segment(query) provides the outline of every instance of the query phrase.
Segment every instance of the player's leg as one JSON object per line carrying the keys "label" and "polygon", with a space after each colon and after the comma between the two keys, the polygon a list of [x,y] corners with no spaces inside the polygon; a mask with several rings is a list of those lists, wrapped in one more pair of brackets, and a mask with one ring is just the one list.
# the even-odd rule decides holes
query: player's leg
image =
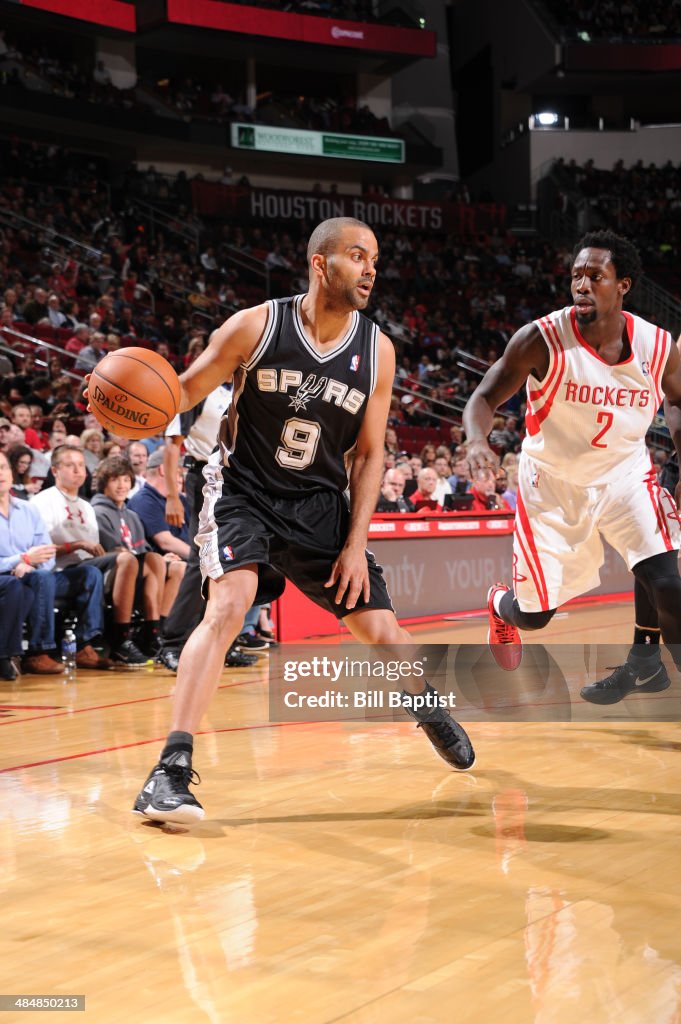
{"label": "player's leg", "polygon": [[519,630],[537,630],[546,627],[560,604],[598,585],[598,568],[603,560],[602,544],[595,528],[591,505],[593,501],[585,490],[553,477],[541,470],[528,458],[522,457],[519,464],[519,480],[513,542],[513,591],[502,583],[493,584],[488,593],[488,641],[495,660],[504,669],[513,670],[521,661],[522,645]]}
{"label": "player's leg", "polygon": [[[474,750],[466,731],[452,717],[446,708],[439,707],[437,691],[424,680],[411,677],[405,681],[402,699],[405,710],[418,724],[441,757],[452,767],[458,770],[467,770],[473,767],[475,760]],[[367,607],[344,615],[344,622],[354,637],[362,643],[381,646],[384,656],[387,648],[391,659],[404,660],[404,644],[414,645],[414,641],[410,634],[400,626],[394,612],[388,609]]]}
{"label": "player's leg", "polygon": [[615,667],[610,675],[582,688],[581,697],[589,702],[602,705],[616,703],[638,688],[646,692],[656,692],[666,689],[670,684],[668,673],[661,660],[660,645],[660,631],[657,609],[650,597],[647,587],[641,579],[635,577],[634,590],[635,627],[632,646],[624,663]]}
{"label": "player's leg", "polygon": [[208,597],[204,617],[185,644],[180,658],[172,711],[171,729],[157,765],[152,771],[136,800],[133,810],[155,820],[189,824],[204,817],[203,807],[188,790],[194,774],[192,768],[193,738],[217,688],[228,649],[242,626],[246,612],[253,603],[258,583],[258,568],[255,564],[240,567],[218,578],[208,580]]}
{"label": "player's leg", "polygon": [[[681,580],[678,567],[678,550],[681,539],[678,510],[671,495],[660,486],[646,456],[608,489],[598,513],[599,527],[603,535],[625,560],[636,580],[635,596],[637,600],[636,622],[646,627],[650,623],[659,627],[662,639],[668,647],[677,668],[681,668]],[[669,677],[653,644],[646,644],[646,631],[637,629],[636,637],[638,641],[628,656],[625,666],[610,677],[582,690],[582,696],[593,703],[604,704],[616,703],[632,691],[655,692],[669,687]]]}

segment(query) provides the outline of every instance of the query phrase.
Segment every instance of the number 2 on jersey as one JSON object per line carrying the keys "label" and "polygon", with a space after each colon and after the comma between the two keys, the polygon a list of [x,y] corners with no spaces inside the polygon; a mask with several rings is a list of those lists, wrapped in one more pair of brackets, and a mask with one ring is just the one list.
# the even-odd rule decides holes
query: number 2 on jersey
{"label": "number 2 on jersey", "polygon": [[596,420],[597,424],[604,424],[601,430],[595,435],[591,441],[591,446],[601,449],[606,449],[608,446],[607,442],[602,442],[602,439],[612,425],[614,417],[613,413],[606,411],[600,411]]}
{"label": "number 2 on jersey", "polygon": [[298,470],[303,470],[311,464],[315,457],[321,431],[320,425],[316,422],[293,417],[285,422],[281,437],[282,445],[277,448],[275,457],[277,462],[284,468]]}

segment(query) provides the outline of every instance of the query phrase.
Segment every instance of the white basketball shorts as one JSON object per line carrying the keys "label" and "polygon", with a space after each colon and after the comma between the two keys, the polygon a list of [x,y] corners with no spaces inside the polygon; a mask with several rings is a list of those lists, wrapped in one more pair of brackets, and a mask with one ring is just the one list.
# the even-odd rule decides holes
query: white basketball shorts
{"label": "white basketball shorts", "polygon": [[636,459],[631,466],[622,466],[617,480],[594,487],[574,486],[569,480],[552,476],[523,454],[519,461],[518,497],[514,537],[514,588],[521,611],[532,612],[551,610],[599,585],[599,568],[604,562],[603,538],[621,555],[630,570],[640,561],[680,546],[679,514],[672,496],[660,486],[648,455]]}

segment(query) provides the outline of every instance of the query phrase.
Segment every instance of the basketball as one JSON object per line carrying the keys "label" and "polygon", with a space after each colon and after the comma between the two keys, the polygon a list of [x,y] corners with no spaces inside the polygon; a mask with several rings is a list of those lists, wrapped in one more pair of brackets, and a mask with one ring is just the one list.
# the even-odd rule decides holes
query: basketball
{"label": "basketball", "polygon": [[180,399],[180,387],[177,374],[168,361],[156,352],[139,347],[129,347],[106,355],[92,371],[88,386],[90,408],[101,425],[111,432],[133,439],[151,436],[163,430],[177,413]]}

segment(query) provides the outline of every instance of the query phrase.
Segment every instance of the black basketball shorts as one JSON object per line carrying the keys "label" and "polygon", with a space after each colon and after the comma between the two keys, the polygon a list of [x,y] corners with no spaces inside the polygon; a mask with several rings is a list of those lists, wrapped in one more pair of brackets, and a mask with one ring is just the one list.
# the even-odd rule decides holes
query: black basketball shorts
{"label": "black basketball shorts", "polygon": [[204,595],[207,591],[207,578],[218,579],[224,574],[248,564],[257,563],[259,572],[258,588],[254,604],[266,604],[282,595],[286,577],[315,603],[340,618],[361,608],[393,609],[381,568],[370,551],[366,552],[370,583],[370,598],[366,602],[361,594],[354,608],[349,612],[344,602],[335,604],[338,583],[329,588],[323,587],[348,535],[350,513],[343,495],[335,490],[317,492],[294,499],[282,498],[258,492],[246,494],[238,490],[230,480],[228,472],[206,474],[207,483],[196,542],[199,546]]}

